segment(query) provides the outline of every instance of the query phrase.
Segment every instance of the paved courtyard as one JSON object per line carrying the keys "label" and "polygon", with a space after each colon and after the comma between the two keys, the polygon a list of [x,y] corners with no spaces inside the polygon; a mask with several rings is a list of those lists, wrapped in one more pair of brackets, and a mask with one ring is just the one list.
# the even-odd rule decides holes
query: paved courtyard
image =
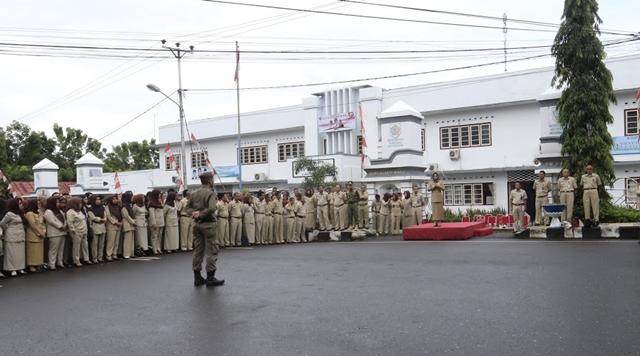
{"label": "paved courtyard", "polygon": [[347,243],[321,243],[222,250],[218,276],[227,280],[225,285],[217,288],[193,287],[189,253],[163,255],[160,259],[132,260],[0,280],[0,355],[433,355],[640,355],[640,302],[640,249],[635,241],[542,241],[493,238],[450,242],[404,242],[394,238]]}

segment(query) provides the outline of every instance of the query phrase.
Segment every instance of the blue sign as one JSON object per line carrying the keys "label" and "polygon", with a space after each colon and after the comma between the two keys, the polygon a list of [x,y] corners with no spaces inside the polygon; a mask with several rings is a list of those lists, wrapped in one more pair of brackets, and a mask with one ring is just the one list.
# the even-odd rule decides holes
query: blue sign
{"label": "blue sign", "polygon": [[635,136],[623,136],[613,137],[614,143],[613,148],[611,152],[612,155],[621,155],[636,154],[640,154],[640,136],[633,135]]}
{"label": "blue sign", "polygon": [[220,178],[237,177],[239,176],[239,166],[237,165],[233,165],[231,166],[214,166],[214,168],[217,174]]}

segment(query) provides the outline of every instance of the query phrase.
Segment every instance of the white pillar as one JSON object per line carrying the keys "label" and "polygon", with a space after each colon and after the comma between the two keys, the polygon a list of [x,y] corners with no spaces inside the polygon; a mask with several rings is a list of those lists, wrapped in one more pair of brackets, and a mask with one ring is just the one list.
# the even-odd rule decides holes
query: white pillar
{"label": "white pillar", "polygon": [[324,116],[325,116],[329,115],[330,109],[331,97],[330,92],[326,91],[325,90],[324,98],[324,102],[325,106],[324,111]]}
{"label": "white pillar", "polygon": [[339,149],[339,145],[338,138],[336,134],[337,133],[331,133],[332,139],[332,154],[336,154],[337,153]]}
{"label": "white pillar", "polygon": [[347,88],[344,88],[343,91],[343,104],[344,102],[343,108],[343,112],[346,112],[344,113],[351,111],[350,108],[349,91],[351,89]]}
{"label": "white pillar", "polygon": [[331,90],[332,101],[331,106],[331,110],[330,114],[332,115],[336,113],[337,105],[337,94],[335,90]]}

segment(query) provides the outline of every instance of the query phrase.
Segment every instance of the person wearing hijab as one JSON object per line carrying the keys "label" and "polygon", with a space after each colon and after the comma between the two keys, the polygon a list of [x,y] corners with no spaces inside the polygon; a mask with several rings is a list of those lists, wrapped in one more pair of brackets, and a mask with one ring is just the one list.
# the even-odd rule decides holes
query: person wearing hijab
{"label": "person wearing hijab", "polygon": [[46,227],[43,216],[40,212],[40,199],[32,199],[27,202],[27,212],[25,216],[27,222],[26,231],[26,240],[27,262],[30,272],[40,272],[40,269],[44,262],[44,239],[46,236]]}
{"label": "person wearing hijab", "polygon": [[[0,220],[1,222],[4,218],[8,210],[7,203],[6,199],[0,198]],[[3,230],[1,226],[0,228],[0,257],[4,257],[4,251],[2,242],[3,238]],[[5,277],[0,271],[0,278],[5,278]],[[3,258],[0,258],[1,263]],[[0,268],[1,271],[3,269],[1,268]]]}
{"label": "person wearing hijab", "polygon": [[56,266],[64,268],[63,258],[64,248],[64,240],[67,234],[66,218],[60,209],[59,198],[52,197],[47,199],[46,208],[44,216],[47,237],[49,241],[48,260],[50,270],[56,270]]}
{"label": "person wearing hijab", "polygon": [[380,226],[378,230],[380,234],[388,235],[390,225],[390,221],[389,217],[391,212],[391,193],[385,193],[382,200],[381,204],[380,217]]}
{"label": "person wearing hijab", "polygon": [[106,228],[106,260],[108,261],[117,260],[117,254],[122,223],[122,214],[119,205],[118,195],[113,195],[107,199],[107,207],[105,210],[105,215],[107,219]]}
{"label": "person wearing hijab", "polygon": [[416,225],[415,224],[415,221],[413,209],[414,209],[411,203],[411,194],[408,190],[403,192],[404,198],[401,202],[401,206],[403,210],[402,217],[402,229]]}
{"label": "person wearing hijab", "polygon": [[89,199],[90,201],[90,207],[88,212],[88,216],[92,223],[93,237],[91,244],[91,254],[94,263],[99,263],[103,262],[104,254],[106,229],[106,225],[107,220],[105,216],[105,210],[102,196],[91,195]]}
{"label": "person wearing hijab", "polygon": [[432,219],[434,222],[436,227],[439,227],[444,218],[444,200],[443,196],[445,188],[443,182],[439,178],[438,173],[434,172],[432,175],[432,180],[428,184],[427,190],[431,192]]}
{"label": "person wearing hijab", "polygon": [[72,240],[68,231],[68,224],[66,224],[66,213],[68,210],[68,203],[70,198],[67,193],[66,193],[59,197],[58,204],[60,210],[65,219],[65,226],[67,227],[66,234],[63,241],[64,244],[63,251],[62,261],[65,266],[71,266],[73,262],[72,261]]}
{"label": "person wearing hijab", "polygon": [[122,218],[122,231],[124,235],[123,242],[123,255],[124,259],[128,259],[132,256],[136,257],[135,256],[135,244],[134,240],[136,224],[136,221],[134,220],[135,214],[133,210],[132,203],[133,194],[130,192],[125,192],[122,196],[122,206],[121,210]]}
{"label": "person wearing hijab", "polygon": [[24,270],[26,264],[25,257],[25,226],[26,220],[24,216],[24,208],[22,199],[18,198],[14,198],[8,201],[8,211],[4,217],[0,222],[0,226],[3,232],[4,246],[4,270],[11,272],[10,275],[15,276],[18,274],[27,274]]}
{"label": "person wearing hijab", "polygon": [[165,225],[163,207],[160,198],[160,190],[154,189],[149,195],[148,209],[149,213],[149,223],[151,226],[151,242],[153,249],[155,255],[162,254],[162,247],[161,243],[163,231]]}
{"label": "person wearing hijab", "polygon": [[255,245],[255,207],[252,196],[245,196],[243,199],[243,204],[242,209],[244,229],[249,245]]}
{"label": "person wearing hijab", "polygon": [[148,239],[147,220],[146,218],[148,213],[145,204],[145,197],[142,193],[134,196],[132,201],[134,204],[132,208],[134,213],[136,225],[135,232],[135,237],[137,246],[141,249],[143,254],[146,254],[148,247]]}
{"label": "person wearing hijab", "polygon": [[87,238],[88,230],[86,222],[87,218],[82,209],[82,198],[71,198],[69,202],[69,208],[66,213],[67,223],[73,243],[72,256],[73,254],[73,262],[76,267],[82,267],[81,258],[85,261],[86,264],[93,264],[90,260],[88,250],[88,243]]}
{"label": "person wearing hijab", "polygon": [[177,252],[179,245],[179,220],[175,200],[176,196],[176,192],[170,192],[167,196],[163,210],[165,239],[164,240],[164,248],[168,253]]}

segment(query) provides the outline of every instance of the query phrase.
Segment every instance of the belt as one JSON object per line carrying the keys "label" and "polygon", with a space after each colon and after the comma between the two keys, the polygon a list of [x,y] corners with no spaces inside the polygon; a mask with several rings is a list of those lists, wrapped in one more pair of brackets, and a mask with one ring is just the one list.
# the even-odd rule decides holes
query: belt
{"label": "belt", "polygon": [[414,208],[423,207],[421,206],[411,206]]}
{"label": "belt", "polygon": [[189,215],[184,215],[182,214],[179,216],[184,217],[189,217]]}
{"label": "belt", "polygon": [[594,190],[598,188],[596,188],[584,188],[584,190]]}
{"label": "belt", "polygon": [[547,195],[542,195],[538,196],[535,197],[539,198],[545,198],[549,196]]}
{"label": "belt", "polygon": [[226,219],[228,220],[230,217],[229,216],[225,216],[225,217],[220,216],[217,218]]}
{"label": "belt", "polygon": [[373,211],[373,213],[380,213],[380,211]]}
{"label": "belt", "polygon": [[266,213],[260,212],[253,212],[256,214],[264,214]]}
{"label": "belt", "polygon": [[340,204],[342,205],[334,205],[334,207],[337,207],[335,208],[343,206],[345,204]]}
{"label": "belt", "polygon": [[328,204],[318,204],[318,206],[325,206]]}
{"label": "belt", "polygon": [[299,215],[296,217],[300,218],[304,218],[307,216],[301,216]]}
{"label": "belt", "polygon": [[364,204],[359,204],[359,206],[368,206],[368,204],[366,203]]}
{"label": "belt", "polygon": [[242,219],[242,217],[237,217],[233,216],[232,218],[238,219]]}
{"label": "belt", "polygon": [[295,216],[288,216],[288,218],[295,218]]}
{"label": "belt", "polygon": [[283,214],[280,212],[275,212],[272,214],[281,215]]}
{"label": "belt", "polygon": [[561,191],[561,193],[568,193],[575,192],[573,190],[570,190],[566,191]]}
{"label": "belt", "polygon": [[209,223],[216,222],[216,220],[214,219],[205,219],[207,220],[196,219],[195,222],[198,223]]}
{"label": "belt", "polygon": [[359,203],[356,201],[354,202],[348,202],[348,204],[355,204]]}
{"label": "belt", "polygon": [[511,204],[514,206],[522,206],[525,204]]}

